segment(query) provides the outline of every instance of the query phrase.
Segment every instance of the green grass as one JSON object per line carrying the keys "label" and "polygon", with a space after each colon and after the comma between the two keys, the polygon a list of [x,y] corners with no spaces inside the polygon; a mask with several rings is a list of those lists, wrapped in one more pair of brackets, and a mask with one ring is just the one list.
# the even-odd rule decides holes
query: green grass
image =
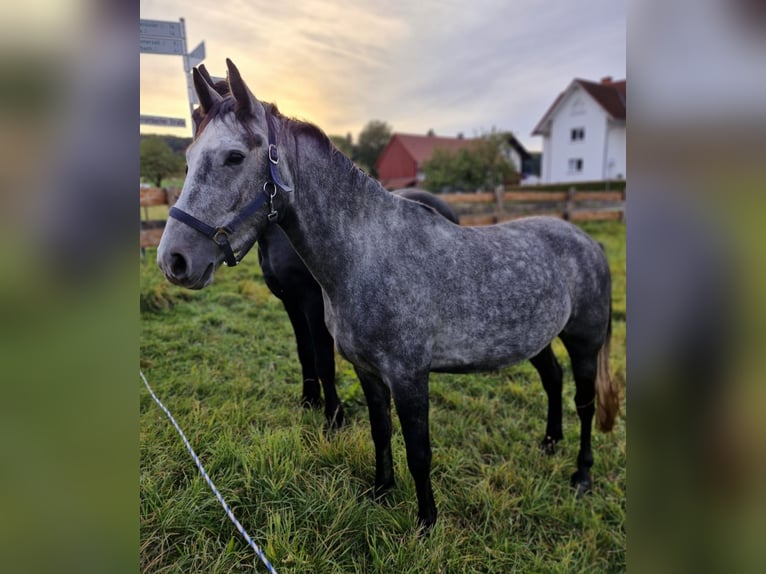
{"label": "green grass", "polygon": [[[338,357],[338,391],[346,409],[346,425],[339,431],[325,435],[323,412],[306,412],[299,407],[300,373],[291,326],[279,301],[267,291],[254,252],[236,269],[220,268],[212,287],[194,293],[165,283],[154,263],[155,250],[148,250],[146,263],[141,265],[141,366],[151,385],[182,426],[210,475],[237,516],[280,573],[620,572],[625,570],[626,446],[624,418],[612,434],[594,433],[594,494],[578,501],[567,483],[576,461],[579,431],[573,404],[574,386],[562,346],[554,347],[565,370],[565,438],[554,457],[543,456],[536,447],[544,432],[546,400],[536,371],[527,363],[496,372],[467,375],[431,375],[432,477],[440,519],[428,539],[418,539],[415,532],[416,500],[397,419],[394,428],[393,446],[397,485],[382,504],[371,501],[369,490],[374,480],[374,458],[366,406],[352,366]],[[165,415],[142,389],[140,407],[141,568],[144,573],[266,571],[223,513]],[[585,225],[587,231],[606,245],[614,278],[614,331],[611,356],[613,373],[623,382],[625,370],[625,227],[615,221]]]}

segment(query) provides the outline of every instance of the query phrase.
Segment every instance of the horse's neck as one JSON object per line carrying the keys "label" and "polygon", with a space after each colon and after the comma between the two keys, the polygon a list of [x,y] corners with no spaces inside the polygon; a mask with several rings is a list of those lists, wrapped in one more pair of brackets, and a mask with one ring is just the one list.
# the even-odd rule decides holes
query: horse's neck
{"label": "horse's neck", "polygon": [[347,158],[335,150],[329,151],[311,135],[302,135],[297,138],[293,172],[297,180],[296,195],[281,225],[293,246],[323,288],[331,293],[345,282],[349,266],[357,265],[374,240],[379,228],[385,228],[395,209],[395,198],[381,187],[379,183],[362,172]]}

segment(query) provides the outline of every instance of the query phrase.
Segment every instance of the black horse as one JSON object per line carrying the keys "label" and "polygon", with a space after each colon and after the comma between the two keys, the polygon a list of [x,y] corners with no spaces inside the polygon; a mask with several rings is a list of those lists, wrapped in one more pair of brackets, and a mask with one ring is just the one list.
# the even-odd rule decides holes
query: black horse
{"label": "black horse", "polygon": [[[304,408],[319,408],[322,402],[320,384],[324,392],[324,409],[329,428],[339,428],[343,421],[343,411],[335,387],[335,364],[334,341],[325,323],[322,289],[293,248],[283,231],[276,225],[269,225],[258,239],[258,258],[266,284],[272,293],[281,300],[291,322],[295,334],[298,355],[302,371],[303,387],[301,401]],[[429,206],[454,223],[458,223],[458,218],[447,203],[427,191],[412,188],[394,191],[397,195]],[[200,65],[198,70],[210,86],[223,96],[229,94],[229,84],[223,81],[213,82],[204,65]],[[202,119],[199,108],[196,108],[192,117],[196,134]]]}

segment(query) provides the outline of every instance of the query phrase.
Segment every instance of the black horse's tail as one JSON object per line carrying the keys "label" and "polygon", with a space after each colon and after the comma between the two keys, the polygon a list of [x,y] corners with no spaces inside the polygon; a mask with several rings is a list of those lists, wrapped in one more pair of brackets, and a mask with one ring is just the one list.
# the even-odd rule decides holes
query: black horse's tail
{"label": "black horse's tail", "polygon": [[610,375],[609,366],[610,343],[612,332],[612,302],[610,293],[609,310],[606,338],[598,353],[597,360],[596,391],[596,420],[599,431],[608,432],[612,430],[619,410],[620,398],[619,390],[615,382]]}

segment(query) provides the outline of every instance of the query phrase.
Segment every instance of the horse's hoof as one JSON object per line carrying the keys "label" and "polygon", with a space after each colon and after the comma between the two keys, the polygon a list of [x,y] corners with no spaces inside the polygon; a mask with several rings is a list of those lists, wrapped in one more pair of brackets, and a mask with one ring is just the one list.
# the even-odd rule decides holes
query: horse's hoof
{"label": "horse's hoof", "polygon": [[327,430],[330,431],[337,430],[341,428],[343,424],[344,418],[344,414],[342,408],[339,407],[334,414],[330,415],[326,415],[327,421]]}
{"label": "horse's hoof", "polygon": [[394,486],[394,482],[390,481],[392,482],[381,485],[377,485],[372,489],[371,496],[373,501],[377,503],[381,503],[385,500],[388,493],[392,490]]}
{"label": "horse's hoof", "polygon": [[314,379],[308,378],[303,380],[303,385],[301,402],[303,409],[315,409],[321,407],[322,402],[319,382]]}
{"label": "horse's hoof", "polygon": [[430,534],[432,529],[436,522],[437,518],[436,511],[431,516],[424,518],[419,516],[417,520],[417,535],[419,539],[427,538]]}
{"label": "horse's hoof", "polygon": [[547,455],[551,455],[555,454],[556,450],[556,446],[558,441],[559,440],[551,436],[547,436],[541,441],[540,446],[541,450]]}
{"label": "horse's hoof", "polygon": [[303,408],[307,410],[312,409],[316,409],[321,407],[321,397],[313,397],[303,396],[301,400],[301,404]]}
{"label": "horse's hoof", "polygon": [[579,470],[572,474],[570,480],[571,486],[575,489],[577,498],[579,498],[592,491],[592,482],[590,477],[588,474]]}

